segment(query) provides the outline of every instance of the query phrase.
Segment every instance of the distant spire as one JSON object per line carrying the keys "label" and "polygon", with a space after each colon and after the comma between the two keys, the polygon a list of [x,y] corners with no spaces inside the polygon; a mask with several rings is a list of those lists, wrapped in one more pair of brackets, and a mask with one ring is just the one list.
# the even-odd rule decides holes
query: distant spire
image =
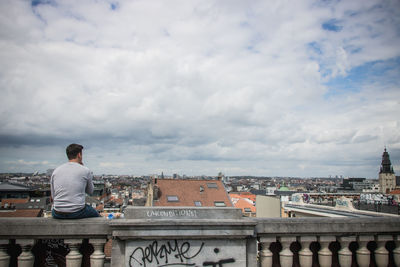
{"label": "distant spire", "polygon": [[388,153],[385,145],[383,156],[382,154],[382,161],[380,169],[380,173],[394,173],[393,168],[391,164],[389,153]]}

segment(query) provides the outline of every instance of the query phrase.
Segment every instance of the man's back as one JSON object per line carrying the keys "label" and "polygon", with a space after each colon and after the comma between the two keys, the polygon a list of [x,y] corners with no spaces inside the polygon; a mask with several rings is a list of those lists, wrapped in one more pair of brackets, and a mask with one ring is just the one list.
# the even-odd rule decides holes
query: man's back
{"label": "man's back", "polygon": [[81,210],[85,205],[85,193],[92,194],[93,192],[92,173],[87,167],[75,162],[68,162],[55,169],[51,178],[51,188],[55,210],[61,212],[75,212]]}

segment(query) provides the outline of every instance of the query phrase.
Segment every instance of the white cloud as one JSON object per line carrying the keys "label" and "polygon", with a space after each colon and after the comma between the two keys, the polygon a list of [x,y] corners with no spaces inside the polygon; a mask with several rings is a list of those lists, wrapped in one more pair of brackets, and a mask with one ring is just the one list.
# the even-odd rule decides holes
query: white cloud
{"label": "white cloud", "polygon": [[50,163],[47,161],[26,161],[22,159],[15,161],[9,161],[6,163],[10,164],[27,165],[47,165]]}
{"label": "white cloud", "polygon": [[100,167],[111,168],[122,168],[126,166],[127,165],[123,162],[100,162],[99,165]]}
{"label": "white cloud", "polygon": [[[120,1],[114,11],[109,2],[72,1],[32,6],[27,1],[3,1],[0,5],[0,88],[1,92],[0,111],[2,146],[57,144],[57,149],[71,142],[86,142],[89,152],[108,155],[106,162],[90,155],[94,169],[111,171],[146,173],[163,168],[176,171],[212,174],[220,168],[229,173],[292,175],[323,175],[332,170],[345,175],[348,161],[360,160],[360,175],[373,176],[376,166],[365,167],[364,155],[379,157],[384,144],[394,148],[400,147],[399,122],[395,114],[399,112],[399,83],[397,78],[399,62],[399,7],[396,1],[378,5],[376,1],[327,2],[309,1],[286,2],[196,1]],[[360,76],[365,68],[376,68],[373,75]],[[14,149],[16,159],[20,159],[25,147]],[[321,26],[330,22],[333,30],[326,30]],[[334,80],[346,79],[344,87]],[[45,155],[39,158],[56,164]],[[316,166],[320,169],[311,169],[306,166]]]}

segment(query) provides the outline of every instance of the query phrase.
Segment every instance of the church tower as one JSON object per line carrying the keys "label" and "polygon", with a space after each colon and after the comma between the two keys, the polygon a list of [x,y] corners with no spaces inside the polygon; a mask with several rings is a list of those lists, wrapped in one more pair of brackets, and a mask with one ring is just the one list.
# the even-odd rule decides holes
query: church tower
{"label": "church tower", "polygon": [[385,146],[384,152],[382,156],[382,161],[379,174],[379,181],[380,189],[381,193],[387,194],[388,193],[396,188],[396,177],[392,167],[390,159],[389,154],[386,150]]}

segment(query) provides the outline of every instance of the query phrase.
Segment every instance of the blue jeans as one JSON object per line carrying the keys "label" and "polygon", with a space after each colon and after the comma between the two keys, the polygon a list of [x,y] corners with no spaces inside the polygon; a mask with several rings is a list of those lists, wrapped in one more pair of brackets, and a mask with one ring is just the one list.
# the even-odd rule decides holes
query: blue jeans
{"label": "blue jeans", "polygon": [[52,217],[56,219],[76,219],[94,217],[100,217],[99,213],[92,207],[87,204],[85,204],[85,207],[81,210],[71,213],[57,213],[53,208],[52,213]]}

